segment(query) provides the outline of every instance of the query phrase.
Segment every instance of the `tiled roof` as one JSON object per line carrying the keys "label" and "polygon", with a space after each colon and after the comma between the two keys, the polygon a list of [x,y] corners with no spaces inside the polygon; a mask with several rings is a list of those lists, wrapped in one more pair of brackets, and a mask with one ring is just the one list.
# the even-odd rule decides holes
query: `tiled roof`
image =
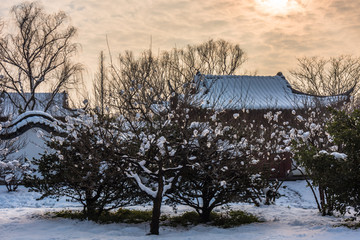
{"label": "tiled roof", "polygon": [[[4,92],[0,94],[0,117],[4,117],[6,118],[11,116],[15,117],[19,115],[19,110],[13,103],[10,99],[8,95],[9,94],[12,100],[18,103],[23,106],[24,102],[18,93],[11,92],[9,93],[4,93]],[[46,112],[50,114],[51,116],[56,117],[63,117],[74,114],[74,111],[68,108],[67,99],[67,95],[64,91],[60,93],[56,94],[54,98],[52,103]],[[52,96],[51,93],[35,93],[36,103],[33,111],[44,111],[48,103]],[[26,100],[30,98],[30,93],[25,93]]]}
{"label": "tiled roof", "polygon": [[292,88],[289,83],[281,73],[275,76],[242,76],[228,75],[224,76],[220,75],[196,75],[195,80],[198,86],[200,92],[198,96],[202,103],[202,107],[213,107],[217,109],[294,109],[310,107],[316,104],[328,105],[347,99],[349,95],[345,94],[334,96],[315,96],[299,92],[293,89]]}

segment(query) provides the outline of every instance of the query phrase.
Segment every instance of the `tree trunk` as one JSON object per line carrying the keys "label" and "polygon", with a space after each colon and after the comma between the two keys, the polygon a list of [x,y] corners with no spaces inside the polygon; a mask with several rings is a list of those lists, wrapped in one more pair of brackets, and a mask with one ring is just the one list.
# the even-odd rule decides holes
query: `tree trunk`
{"label": "tree trunk", "polygon": [[97,221],[99,216],[98,215],[96,201],[93,199],[91,191],[86,191],[86,211],[85,213],[88,220]]}
{"label": "tree trunk", "polygon": [[324,216],[327,215],[327,210],[325,200],[325,196],[323,188],[322,189],[321,185],[319,185],[319,189],[320,203],[322,211],[322,215]]}
{"label": "tree trunk", "polygon": [[206,223],[210,221],[211,220],[210,217],[212,209],[208,208],[204,208],[203,207],[202,212],[200,215],[201,221],[202,223]]}
{"label": "tree trunk", "polygon": [[98,219],[98,214],[96,209],[96,205],[93,203],[87,203],[86,211],[86,215],[89,221],[90,220],[95,221],[95,223]]}
{"label": "tree trunk", "polygon": [[213,209],[209,206],[210,204],[210,202],[207,195],[209,195],[208,194],[207,190],[203,192],[203,205],[201,209],[201,213],[200,215],[201,221],[202,223],[206,223],[210,221],[210,214],[212,210]]}
{"label": "tree trunk", "polygon": [[162,168],[163,166],[162,162],[160,160],[159,165],[157,179],[158,184],[158,188],[156,196],[153,200],[152,221],[151,219],[150,228],[150,235],[159,235],[160,218],[161,212],[161,207],[164,187],[163,172]]}
{"label": "tree trunk", "polygon": [[162,194],[162,190],[160,194],[159,195],[159,191],[157,197],[153,200],[152,219],[150,225],[150,234],[153,235],[159,235],[160,218],[161,212]]}
{"label": "tree trunk", "polygon": [[[158,189],[156,197],[153,200],[152,220],[150,226],[150,234],[153,235],[159,235],[159,228],[160,222],[161,208],[163,193],[164,185],[163,178],[163,174],[161,168],[160,168],[159,172],[158,181]],[[162,165],[160,165],[161,166],[162,168]]]}

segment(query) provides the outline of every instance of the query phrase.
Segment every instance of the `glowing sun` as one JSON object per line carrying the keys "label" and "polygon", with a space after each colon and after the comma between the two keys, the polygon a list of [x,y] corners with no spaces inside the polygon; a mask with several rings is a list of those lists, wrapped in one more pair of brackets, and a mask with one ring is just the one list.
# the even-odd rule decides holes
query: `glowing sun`
{"label": "glowing sun", "polygon": [[295,10],[299,10],[301,7],[296,0],[255,0],[259,9],[264,12],[276,14],[286,14],[290,12]]}

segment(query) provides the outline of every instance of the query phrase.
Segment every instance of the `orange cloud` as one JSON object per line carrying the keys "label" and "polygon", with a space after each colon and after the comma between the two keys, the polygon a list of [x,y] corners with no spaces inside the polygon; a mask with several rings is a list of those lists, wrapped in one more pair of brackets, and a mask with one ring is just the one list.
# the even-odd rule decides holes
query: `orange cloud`
{"label": "orange cloud", "polygon": [[[120,0],[89,0],[85,1],[69,0],[44,0],[43,5],[50,11],[63,10],[69,14],[73,24],[79,29],[78,40],[82,45],[82,51],[79,58],[87,65],[89,80],[96,69],[98,55],[101,50],[106,50],[106,34],[114,56],[119,52],[129,49],[137,52],[149,48],[151,38],[153,51],[163,50],[202,42],[212,38],[222,38],[240,44],[247,53],[249,60],[246,66],[250,71],[255,70],[262,75],[274,75],[280,71],[286,74],[287,70],[295,66],[296,62],[296,57],[318,55],[325,56],[344,54],[360,55],[360,48],[358,42],[360,35],[360,16],[358,12],[360,1],[318,0],[277,0],[281,7],[284,2],[288,11],[277,14],[270,14],[261,3],[266,0],[178,0],[144,0],[140,1]],[[23,0],[2,0],[0,11],[1,16],[8,16],[8,12],[11,6]]]}

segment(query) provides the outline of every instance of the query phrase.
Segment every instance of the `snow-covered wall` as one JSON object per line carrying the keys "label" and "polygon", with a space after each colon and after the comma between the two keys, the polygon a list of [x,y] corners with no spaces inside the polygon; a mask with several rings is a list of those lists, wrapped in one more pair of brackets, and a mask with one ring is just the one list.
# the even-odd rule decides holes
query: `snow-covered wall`
{"label": "snow-covered wall", "polygon": [[0,139],[12,139],[16,137],[21,135],[30,129],[35,128],[40,128],[47,132],[60,132],[62,131],[59,125],[62,125],[61,121],[54,118],[49,114],[41,111],[28,111],[18,116],[14,119],[1,124],[0,135]]}
{"label": "snow-covered wall", "polygon": [[44,134],[48,134],[41,129],[37,128],[32,128],[27,131],[19,136],[18,137],[16,142],[20,144],[21,146],[23,143],[23,147],[19,148],[17,152],[9,156],[9,160],[14,159],[18,159],[24,157],[30,160],[34,158],[39,158],[41,153],[44,153],[47,148],[45,142],[43,135],[38,133],[38,131],[42,131]]}
{"label": "snow-covered wall", "polygon": [[45,142],[45,137],[49,135],[51,131],[52,132],[61,132],[60,126],[62,123],[54,118],[49,114],[44,112],[38,111],[29,111],[20,115],[11,121],[6,122],[1,124],[0,137],[3,141],[15,140],[14,144],[18,149],[18,151],[8,156],[8,160],[14,159],[18,159],[24,157],[28,158],[30,160],[39,157],[47,148]]}

